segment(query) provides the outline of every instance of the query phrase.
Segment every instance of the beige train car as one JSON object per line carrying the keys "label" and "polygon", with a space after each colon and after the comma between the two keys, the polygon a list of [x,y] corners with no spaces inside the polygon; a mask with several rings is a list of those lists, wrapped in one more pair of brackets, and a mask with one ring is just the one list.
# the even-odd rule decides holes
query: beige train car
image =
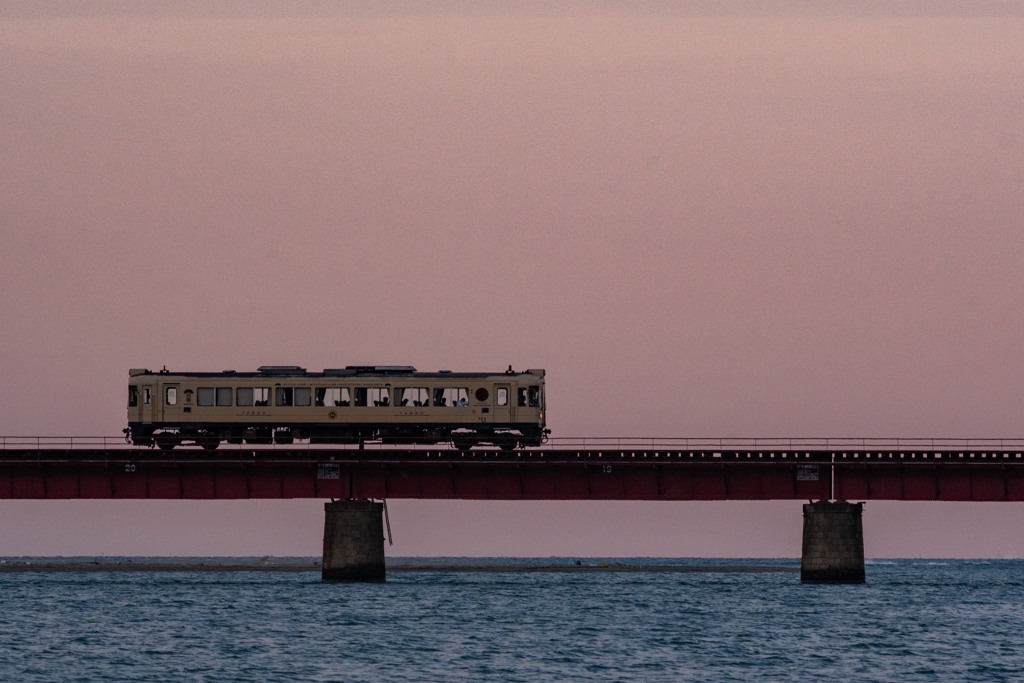
{"label": "beige train car", "polygon": [[360,443],[371,441],[400,444],[434,444],[450,442],[462,451],[484,443],[507,449],[542,445],[549,431],[545,424],[544,369],[490,373],[437,371],[420,373],[410,366],[354,366],[311,373],[298,366],[262,366],[255,372],[176,372],[136,368],[129,371],[127,440],[134,444],[156,446],[167,451],[185,442],[213,450],[223,441],[234,444],[289,444],[301,439],[314,443]]}

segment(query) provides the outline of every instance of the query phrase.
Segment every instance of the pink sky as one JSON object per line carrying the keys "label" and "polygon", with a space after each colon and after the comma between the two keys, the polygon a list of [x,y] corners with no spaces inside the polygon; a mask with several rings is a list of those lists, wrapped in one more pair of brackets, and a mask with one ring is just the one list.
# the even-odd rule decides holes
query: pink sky
{"label": "pink sky", "polygon": [[[557,436],[1024,437],[1024,190],[1024,10],[1014,3],[901,3],[871,3],[844,11],[768,10],[754,1],[717,14],[656,2],[631,5],[523,3],[519,10],[451,2],[416,11],[404,3],[370,3],[360,11],[315,4],[293,13],[287,2],[260,6],[126,4],[0,5],[0,384],[0,434],[115,435],[124,427],[127,369],[136,365],[198,371],[295,363],[311,368],[380,363],[472,370],[543,367],[548,371],[549,424]],[[800,544],[800,503],[466,503],[389,501],[396,542],[390,554],[797,556]],[[319,554],[323,501],[269,502],[0,502],[0,554]],[[867,555],[1024,557],[1024,505],[867,503]]]}

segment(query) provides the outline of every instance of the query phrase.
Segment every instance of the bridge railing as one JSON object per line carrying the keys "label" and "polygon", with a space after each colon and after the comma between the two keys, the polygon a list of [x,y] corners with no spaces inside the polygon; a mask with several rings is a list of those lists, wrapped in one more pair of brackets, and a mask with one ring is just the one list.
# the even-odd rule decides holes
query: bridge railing
{"label": "bridge railing", "polygon": [[711,452],[754,451],[800,452],[807,451],[846,452],[993,452],[1024,451],[1024,438],[1003,439],[969,438],[923,438],[803,437],[798,438],[780,437],[688,437],[672,438],[650,437],[560,437],[551,439],[541,448],[549,450],[565,450],[569,449],[592,450],[606,449],[611,450],[677,450]]}
{"label": "bridge railing", "polygon": [[[584,450],[616,450],[728,452],[735,451],[782,452],[835,452],[839,453],[908,452],[1024,452],[1024,438],[920,438],[746,437],[552,437],[539,450],[543,451]],[[114,436],[0,436],[0,450],[153,450],[148,446],[137,446],[126,443],[122,435]],[[222,443],[218,450],[284,450],[291,451],[321,449],[355,450],[360,448],[357,444],[341,445],[312,444],[307,441],[298,441],[293,444],[259,445]],[[393,443],[368,442],[361,447],[366,450],[387,450],[392,449],[435,450],[446,446]],[[196,449],[191,444],[182,449]]]}
{"label": "bridge railing", "polygon": [[0,450],[85,450],[140,449],[147,448],[126,443],[123,435],[117,436],[0,436]]}

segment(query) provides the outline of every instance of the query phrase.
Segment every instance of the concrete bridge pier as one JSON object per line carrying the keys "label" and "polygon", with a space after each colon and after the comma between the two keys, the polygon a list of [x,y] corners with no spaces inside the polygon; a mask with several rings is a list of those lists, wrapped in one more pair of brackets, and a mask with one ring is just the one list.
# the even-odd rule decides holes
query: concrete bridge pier
{"label": "concrete bridge pier", "polygon": [[804,521],[801,566],[801,581],[807,583],[865,583],[862,515],[863,503],[835,502],[812,502],[803,506]]}
{"label": "concrete bridge pier", "polygon": [[384,539],[382,514],[384,504],[368,500],[346,500],[325,503],[325,518],[322,573],[322,581],[385,581]]}

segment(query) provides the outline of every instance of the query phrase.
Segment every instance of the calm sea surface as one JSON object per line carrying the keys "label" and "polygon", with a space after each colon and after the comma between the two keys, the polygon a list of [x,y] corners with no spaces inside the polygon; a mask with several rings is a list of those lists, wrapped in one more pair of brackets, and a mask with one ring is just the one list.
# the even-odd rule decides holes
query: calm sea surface
{"label": "calm sea surface", "polygon": [[[0,679],[26,681],[78,680],[549,681],[648,681],[705,680],[1024,681],[1024,561],[869,561],[867,585],[801,585],[797,573],[718,571],[683,573],[664,571],[590,572],[392,571],[384,584],[321,584],[318,572],[213,571],[121,571],[0,573]],[[675,565],[704,566],[798,567],[798,560],[615,560],[603,562],[634,567]],[[528,567],[571,560],[499,560]]]}

